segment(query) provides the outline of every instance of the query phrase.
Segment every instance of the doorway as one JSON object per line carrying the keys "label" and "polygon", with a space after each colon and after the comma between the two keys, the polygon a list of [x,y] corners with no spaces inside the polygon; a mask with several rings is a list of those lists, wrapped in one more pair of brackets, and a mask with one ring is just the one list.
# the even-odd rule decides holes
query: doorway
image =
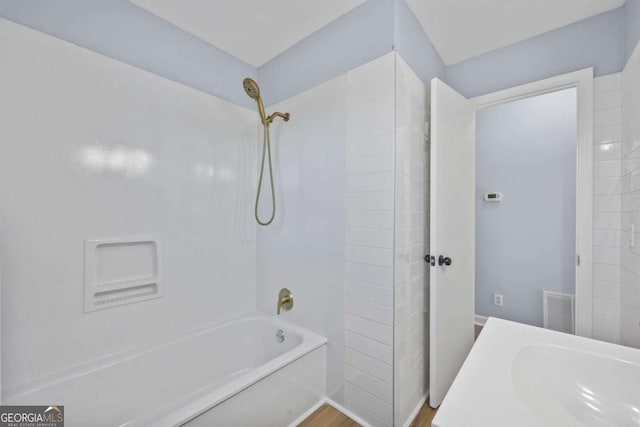
{"label": "doorway", "polygon": [[[573,270],[573,274],[565,270],[562,274],[564,278],[562,285],[558,285],[556,289],[567,289],[567,284],[573,276],[575,299],[573,324],[575,334],[588,337],[592,336],[592,235],[593,213],[593,70],[588,68],[474,98],[470,100],[475,104],[477,117],[482,117],[483,111],[495,107],[505,106],[521,101],[525,102],[537,99],[540,103],[556,96],[555,102],[569,102],[562,96],[575,97],[575,181],[574,185],[575,191],[575,243],[573,251],[571,268],[563,258],[562,263],[569,270]],[[539,292],[536,297],[538,304],[542,304],[543,295]],[[555,205],[570,208],[565,200]],[[569,249],[565,247],[564,258],[570,255]],[[563,242],[571,242],[566,232]],[[572,109],[567,109],[562,114],[572,114]],[[574,216],[565,214],[565,222]],[[547,264],[540,264],[539,269],[545,268]],[[551,208],[551,201],[545,201]],[[571,119],[565,117],[566,124]],[[565,192],[571,188],[567,184]],[[549,286],[546,282],[541,286]],[[569,292],[557,291],[561,294]]]}
{"label": "doorway", "polygon": [[568,88],[481,108],[476,113],[476,146],[475,257],[475,319],[494,317],[570,333],[574,332],[574,312],[576,245],[576,180],[577,88]]}
{"label": "doorway", "polygon": [[[473,344],[474,334],[476,251],[475,216],[477,191],[475,170],[476,142],[476,117],[479,112],[490,107],[571,89],[575,92],[576,106],[574,185],[574,203],[567,203],[575,208],[575,239],[568,238],[570,247],[564,248],[563,256],[573,258],[571,267],[566,267],[566,276],[575,281],[575,334],[590,337],[592,333],[592,275],[593,169],[593,69],[589,68],[489,94],[472,99],[467,99],[438,79],[433,79],[431,86],[431,162],[430,197],[430,254],[425,257],[430,266],[430,406],[438,407]],[[543,256],[537,260],[543,270],[545,260]],[[485,193],[500,193],[499,189],[492,188]],[[564,229],[572,227],[565,224]]]}

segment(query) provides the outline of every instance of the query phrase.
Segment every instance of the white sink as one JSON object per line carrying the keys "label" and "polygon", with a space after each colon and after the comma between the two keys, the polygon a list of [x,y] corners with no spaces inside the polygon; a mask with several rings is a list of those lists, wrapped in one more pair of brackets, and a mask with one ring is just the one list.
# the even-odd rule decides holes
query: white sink
{"label": "white sink", "polygon": [[490,318],[453,383],[433,421],[434,427],[459,427],[463,426],[512,427],[632,426],[640,427],[640,350],[498,319]]}
{"label": "white sink", "polygon": [[640,426],[640,365],[616,358],[557,345],[538,344],[522,347],[514,358],[512,366],[512,376],[513,386],[518,396],[524,405],[548,425],[568,426],[576,424],[606,426]]}

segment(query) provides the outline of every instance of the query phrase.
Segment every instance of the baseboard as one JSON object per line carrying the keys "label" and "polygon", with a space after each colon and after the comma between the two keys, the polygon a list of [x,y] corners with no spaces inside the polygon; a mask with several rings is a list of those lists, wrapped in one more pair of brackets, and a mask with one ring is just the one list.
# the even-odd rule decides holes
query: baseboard
{"label": "baseboard", "polygon": [[[324,404],[331,406],[362,426],[363,427],[372,427],[369,423],[348,409],[329,398],[324,397],[307,410],[307,411],[290,424],[287,427],[295,427],[299,425]],[[422,407],[426,402],[429,396],[428,391],[419,401],[419,402],[411,413],[407,420],[402,427],[409,427],[420,411]]]}
{"label": "baseboard", "polygon": [[475,314],[475,325],[482,326],[487,322],[488,318],[488,317]]}
{"label": "baseboard", "polygon": [[364,427],[372,427],[371,425],[360,417],[336,402],[326,397],[326,403],[346,415],[354,421]]}
{"label": "baseboard", "polygon": [[331,398],[324,397],[316,403],[303,414],[290,424],[289,423],[288,427],[295,427],[302,423],[305,420],[324,404],[331,406],[362,426],[363,427],[371,427],[371,425],[360,417],[336,402],[330,399]]}
{"label": "baseboard", "polygon": [[294,421],[287,426],[290,427],[295,427],[299,425],[319,408],[326,403],[327,403],[327,398],[322,398],[310,408]]}
{"label": "baseboard", "polygon": [[424,405],[428,398],[428,391],[419,401],[417,405],[411,413],[408,418],[403,425],[403,427],[409,427],[414,420],[416,418],[422,407]]}

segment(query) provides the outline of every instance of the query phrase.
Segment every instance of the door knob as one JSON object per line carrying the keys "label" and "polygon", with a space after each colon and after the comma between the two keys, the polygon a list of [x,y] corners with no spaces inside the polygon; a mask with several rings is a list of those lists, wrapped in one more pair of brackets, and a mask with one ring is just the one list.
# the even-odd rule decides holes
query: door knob
{"label": "door knob", "polygon": [[432,266],[435,266],[435,256],[431,256],[428,254],[424,256],[424,261]]}
{"label": "door knob", "polygon": [[442,266],[443,265],[449,266],[453,263],[452,262],[451,258],[447,257],[445,257],[442,255],[440,255],[438,259],[438,265]]}

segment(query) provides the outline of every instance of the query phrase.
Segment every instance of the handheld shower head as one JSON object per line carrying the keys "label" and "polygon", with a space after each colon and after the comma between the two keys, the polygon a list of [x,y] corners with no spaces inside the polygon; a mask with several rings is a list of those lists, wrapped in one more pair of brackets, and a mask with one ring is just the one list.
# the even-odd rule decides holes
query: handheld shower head
{"label": "handheld shower head", "polygon": [[266,115],[264,107],[262,100],[260,96],[260,89],[258,85],[255,81],[250,78],[245,78],[243,81],[243,87],[245,91],[249,97],[255,100],[258,106],[259,114],[263,125],[268,126],[271,124],[276,117],[281,117],[284,121],[288,121],[290,117],[289,113],[281,113],[277,112],[269,116]]}
{"label": "handheld shower head", "polygon": [[[259,114],[264,130],[264,135],[261,166],[260,171],[254,211],[255,218],[258,223],[263,226],[270,225],[275,216],[276,204],[272,162],[270,144],[270,125],[276,117],[280,117],[285,121],[289,121],[290,117],[289,113],[274,112],[270,117],[266,115],[263,103],[260,94],[260,89],[256,81],[246,77],[243,81],[243,87],[247,95],[256,101],[258,108]],[[265,162],[265,158],[268,153],[269,176],[271,186],[272,206],[271,217],[266,221],[261,221],[258,212]]]}
{"label": "handheld shower head", "polygon": [[253,80],[249,78],[245,78],[243,81],[243,86],[245,91],[249,97],[255,100],[258,106],[259,114],[263,125],[267,125],[271,122],[269,122],[265,112],[262,100],[260,96],[260,90],[258,84]]}
{"label": "handheld shower head", "polygon": [[245,78],[243,81],[243,86],[245,91],[249,97],[255,100],[257,100],[260,96],[260,90],[258,84],[253,80],[249,78]]}

